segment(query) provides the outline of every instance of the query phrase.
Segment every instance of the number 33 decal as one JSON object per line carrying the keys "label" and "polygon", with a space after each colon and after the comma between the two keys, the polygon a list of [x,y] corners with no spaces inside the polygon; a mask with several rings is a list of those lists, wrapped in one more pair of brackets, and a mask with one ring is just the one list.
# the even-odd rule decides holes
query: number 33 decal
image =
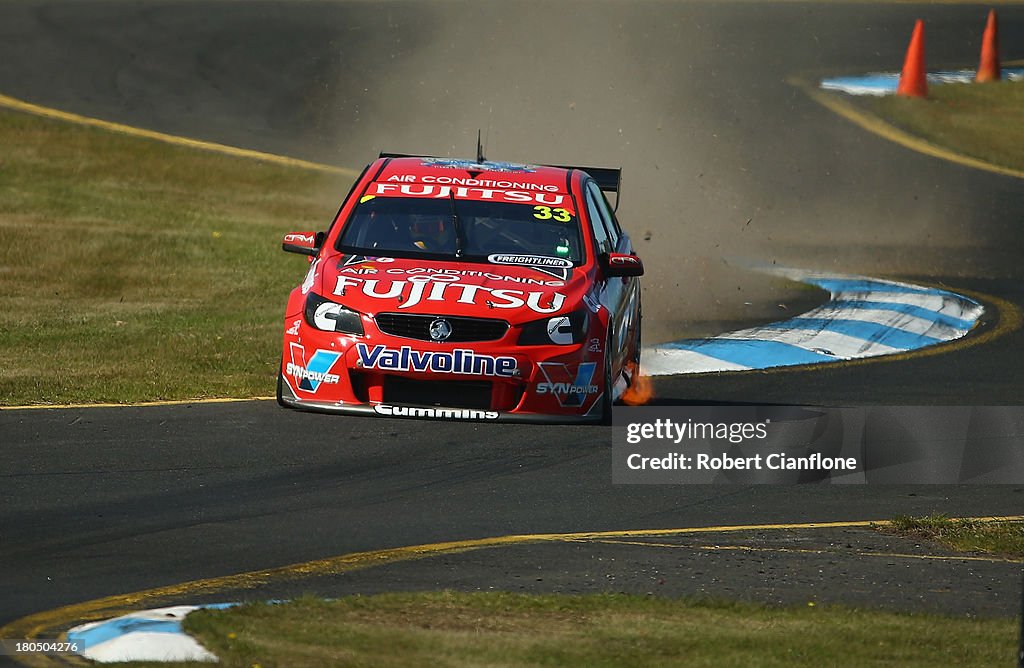
{"label": "number 33 decal", "polygon": [[572,219],[572,214],[564,208],[557,208],[553,209],[546,206],[534,206],[534,218],[541,220],[547,220],[552,219],[559,222],[570,222]]}

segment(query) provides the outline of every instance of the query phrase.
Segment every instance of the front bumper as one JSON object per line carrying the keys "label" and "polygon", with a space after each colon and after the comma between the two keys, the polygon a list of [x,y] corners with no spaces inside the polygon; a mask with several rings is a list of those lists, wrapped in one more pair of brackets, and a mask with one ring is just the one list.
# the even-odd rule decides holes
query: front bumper
{"label": "front bumper", "polygon": [[405,418],[446,421],[495,422],[557,424],[599,424],[603,422],[600,399],[588,413],[580,415],[535,413],[506,411],[496,411],[436,406],[389,404],[330,403],[321,401],[301,400],[296,397],[288,384],[284,382],[281,403],[291,408],[310,412],[379,417]]}
{"label": "front bumper", "polygon": [[285,335],[281,375],[280,403],[288,407],[319,412],[444,420],[561,423],[601,422],[603,418],[603,350],[594,350],[592,344],[571,346],[517,346],[462,343],[449,345],[385,336],[358,337],[330,334],[299,325]]}

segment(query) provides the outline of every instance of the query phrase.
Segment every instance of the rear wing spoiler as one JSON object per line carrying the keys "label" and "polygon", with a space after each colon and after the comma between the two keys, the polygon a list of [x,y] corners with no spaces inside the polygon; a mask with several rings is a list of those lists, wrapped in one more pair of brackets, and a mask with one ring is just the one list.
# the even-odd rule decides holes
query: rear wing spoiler
{"label": "rear wing spoiler", "polygon": [[617,212],[620,200],[621,180],[621,168],[611,168],[591,167],[560,165],[547,165],[549,166],[563,169],[584,171],[592,177],[601,191],[608,193],[616,193],[615,202],[612,208],[613,212]]}
{"label": "rear wing spoiler", "polygon": [[593,177],[600,189],[605,192],[619,193],[621,182],[621,168],[606,168],[560,165],[547,165],[556,168],[572,170],[581,170]]}
{"label": "rear wing spoiler", "polygon": [[[565,165],[542,165],[562,169],[584,171],[592,177],[602,192],[616,193],[616,201],[613,210],[617,210],[619,202],[619,195],[621,187],[621,168],[588,167]],[[415,158],[448,159],[443,157],[414,154],[409,154],[385,152],[381,152],[378,158]]]}

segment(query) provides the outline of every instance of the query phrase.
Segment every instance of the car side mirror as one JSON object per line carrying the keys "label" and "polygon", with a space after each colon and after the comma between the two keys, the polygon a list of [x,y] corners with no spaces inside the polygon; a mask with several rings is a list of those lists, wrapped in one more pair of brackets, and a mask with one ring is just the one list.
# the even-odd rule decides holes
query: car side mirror
{"label": "car side mirror", "polygon": [[615,253],[609,253],[601,256],[606,276],[611,277],[621,277],[642,276],[644,273],[644,267],[640,258],[634,255]]}
{"label": "car side mirror", "polygon": [[317,255],[323,242],[325,236],[323,232],[317,232],[309,231],[307,232],[295,232],[284,235],[282,246],[283,251],[301,254],[312,257]]}

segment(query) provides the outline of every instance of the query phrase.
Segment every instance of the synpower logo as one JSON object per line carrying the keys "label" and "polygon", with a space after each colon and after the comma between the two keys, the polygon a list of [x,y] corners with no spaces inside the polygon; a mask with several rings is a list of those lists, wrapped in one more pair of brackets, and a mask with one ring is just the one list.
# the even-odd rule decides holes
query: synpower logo
{"label": "synpower logo", "polygon": [[286,373],[294,378],[298,389],[315,393],[321,384],[338,384],[340,380],[339,375],[328,373],[340,357],[340,353],[322,350],[317,350],[310,360],[306,362],[304,349],[300,344],[290,343],[291,362],[286,365]]}
{"label": "synpower logo", "polygon": [[562,407],[581,407],[587,396],[598,392],[600,387],[591,383],[597,363],[591,362],[579,364],[576,376],[573,377],[567,365],[560,363],[540,363],[539,367],[547,382],[537,384],[537,394],[554,394]]}

